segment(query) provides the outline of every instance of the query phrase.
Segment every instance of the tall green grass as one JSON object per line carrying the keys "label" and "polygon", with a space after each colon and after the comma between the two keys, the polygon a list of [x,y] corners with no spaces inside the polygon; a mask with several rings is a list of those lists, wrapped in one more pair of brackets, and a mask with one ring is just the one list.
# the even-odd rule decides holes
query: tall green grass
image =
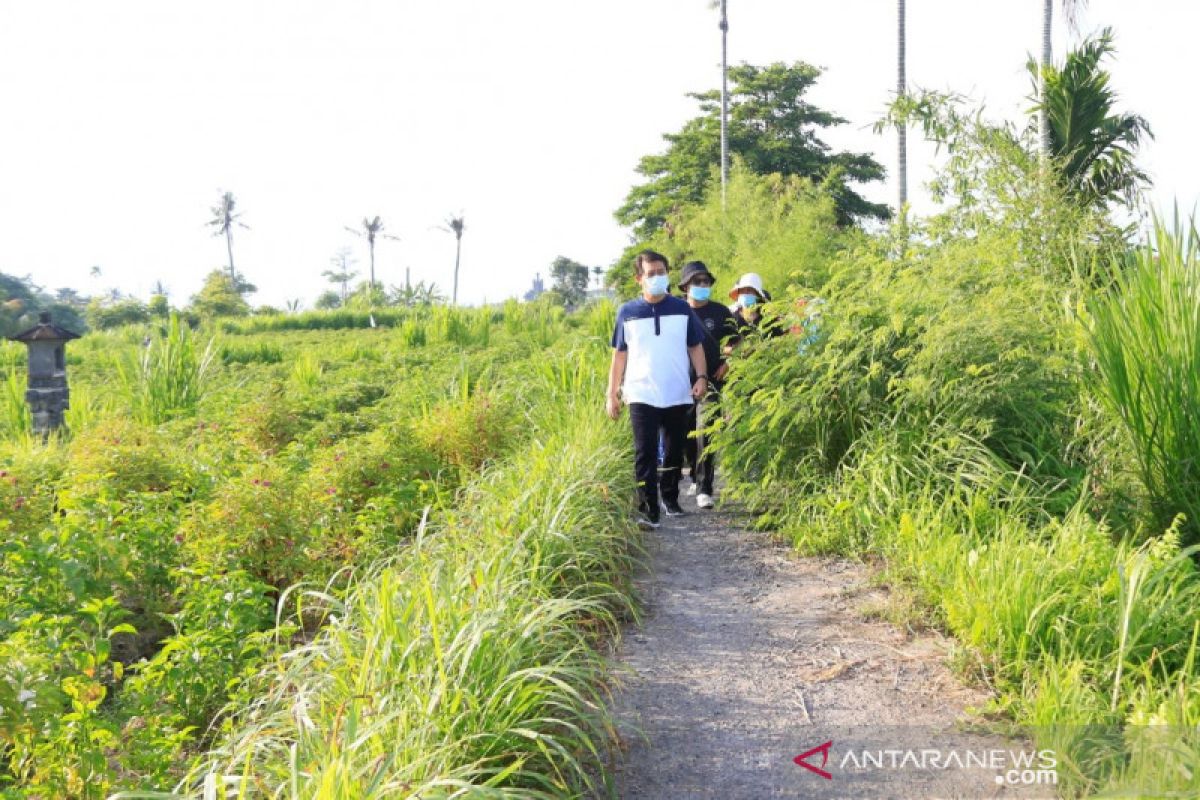
{"label": "tall green grass", "polygon": [[[785,529],[804,551],[874,554],[882,559],[882,576],[904,596],[912,597],[907,618],[938,626],[958,639],[958,665],[995,692],[991,708],[1017,723],[1020,732],[1059,754],[1060,789],[1066,797],[1126,792],[1141,796],[1193,796],[1200,785],[1200,688],[1195,609],[1200,602],[1200,577],[1193,561],[1198,548],[1182,548],[1173,528],[1143,544],[1114,539],[1106,525],[1091,516],[1083,499],[1064,515],[1046,513],[1044,488],[1012,469],[980,442],[946,427],[921,431],[878,427],[853,447],[842,470],[820,493],[797,502],[788,515]],[[1170,761],[1155,761],[1155,753],[1171,753]]]}
{"label": "tall green grass", "polygon": [[207,786],[222,785],[297,798],[481,796],[486,797],[560,797],[607,790],[598,765],[613,735],[604,714],[604,661],[596,647],[631,610],[628,579],[631,568],[625,460],[615,429],[597,414],[580,414],[591,398],[573,394],[581,380],[567,367],[530,378],[543,387],[531,443],[508,461],[486,471],[439,524],[426,526],[415,544],[363,579],[343,602],[326,597],[331,623],[309,644],[282,657],[262,677],[263,695],[249,707],[235,712],[226,737],[180,789],[183,796],[204,797]]}
{"label": "tall green grass", "polygon": [[0,423],[8,436],[14,439],[24,439],[32,434],[32,418],[26,397],[27,381],[23,370],[10,369],[0,388]]}
{"label": "tall green grass", "polygon": [[1097,391],[1123,424],[1145,486],[1150,495],[1160,524],[1166,524],[1179,512],[1187,516],[1184,528],[1188,541],[1200,541],[1200,237],[1193,222],[1184,227],[1177,217],[1171,227],[1155,218],[1151,237],[1126,264],[1118,262],[1113,286],[1091,303],[1091,339],[1098,369]]}
{"label": "tall green grass", "polygon": [[132,411],[135,418],[147,424],[159,424],[177,416],[194,413],[204,392],[214,359],[214,348],[211,340],[201,349],[196,340],[196,335],[182,325],[178,316],[173,313],[165,337],[152,341],[139,356],[135,356],[120,365],[119,376],[130,398]]}

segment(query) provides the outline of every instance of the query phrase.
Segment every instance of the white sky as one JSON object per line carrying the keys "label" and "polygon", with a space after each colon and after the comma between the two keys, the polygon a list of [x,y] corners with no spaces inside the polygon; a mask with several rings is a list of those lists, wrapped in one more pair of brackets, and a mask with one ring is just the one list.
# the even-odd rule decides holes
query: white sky
{"label": "white sky", "polygon": [[[377,279],[402,284],[405,268],[449,291],[454,254],[453,235],[436,229],[452,211],[466,215],[459,301],[473,303],[518,295],[560,254],[591,265],[611,263],[628,239],[611,215],[634,182],[638,157],[662,149],[661,137],[697,113],[686,93],[719,86],[719,30],[708,0],[425,0],[291,0],[0,1],[0,271],[89,292],[115,287],[143,297],[162,279],[176,304],[185,303],[209,270],[226,265],[225,243],[204,226],[221,190],[234,191],[250,230],[236,230],[233,253],[239,270],[260,288],[255,304],[302,298],[306,307],[329,285],[320,275],[340,246],[354,246],[365,277],[366,246],[343,229],[377,213],[402,241],[382,241],[377,248]],[[837,149],[868,150],[893,171],[895,139],[869,132],[895,84],[895,0],[730,0],[730,63],[804,60],[827,68],[811,99],[852,122],[824,136]],[[1119,53],[1110,67],[1125,108],[1147,116],[1157,136],[1141,157],[1156,181],[1154,203],[1192,208],[1200,191],[1193,97],[1198,4],[1177,0],[1092,0],[1082,19],[1083,32],[1114,25]],[[955,89],[986,101],[990,116],[1017,118],[1027,106],[1026,55],[1039,49],[1042,0],[908,0],[909,86]],[[917,214],[933,210],[917,185],[929,178],[932,149],[910,136],[910,191]],[[891,183],[865,190],[874,200],[893,201]],[[1055,50],[1058,59],[1071,38],[1058,19]]]}

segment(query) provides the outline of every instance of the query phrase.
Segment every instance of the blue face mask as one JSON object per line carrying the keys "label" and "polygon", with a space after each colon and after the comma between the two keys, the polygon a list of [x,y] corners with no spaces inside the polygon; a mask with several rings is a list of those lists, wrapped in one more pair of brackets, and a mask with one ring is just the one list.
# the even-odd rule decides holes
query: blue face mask
{"label": "blue face mask", "polygon": [[648,276],[644,278],[643,286],[650,296],[654,297],[666,294],[669,286],[669,277],[666,275],[656,275],[652,276]]}
{"label": "blue face mask", "polygon": [[758,300],[756,295],[752,293],[745,293],[738,296],[738,304],[744,308],[750,308],[757,304]]}
{"label": "blue face mask", "polygon": [[711,295],[711,287],[691,286],[688,291],[690,298],[698,302],[705,302],[709,300]]}

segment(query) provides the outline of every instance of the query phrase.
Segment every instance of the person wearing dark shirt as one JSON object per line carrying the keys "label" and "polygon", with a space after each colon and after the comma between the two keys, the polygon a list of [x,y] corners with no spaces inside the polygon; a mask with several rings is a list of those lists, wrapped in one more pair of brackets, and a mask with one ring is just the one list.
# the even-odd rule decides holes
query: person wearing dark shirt
{"label": "person wearing dark shirt", "polygon": [[[707,393],[701,402],[705,405],[704,417],[715,413],[720,391],[728,366],[721,352],[721,343],[727,337],[735,333],[733,314],[722,304],[709,301],[715,278],[702,261],[692,261],[683,267],[679,286],[686,294],[688,304],[701,322],[704,330],[703,346],[706,364],[711,377]],[[688,421],[691,430],[697,431],[697,436],[687,438],[685,454],[692,476],[692,492],[696,493],[697,507],[701,509],[713,508],[715,456],[709,449],[704,447],[702,438],[698,432],[703,419],[700,413],[701,403],[697,403],[689,410]]]}

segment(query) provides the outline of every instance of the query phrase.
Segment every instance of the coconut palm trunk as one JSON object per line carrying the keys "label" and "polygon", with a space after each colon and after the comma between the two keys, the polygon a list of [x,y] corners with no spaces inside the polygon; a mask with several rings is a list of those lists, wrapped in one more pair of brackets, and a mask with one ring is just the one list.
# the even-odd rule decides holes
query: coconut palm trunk
{"label": "coconut palm trunk", "polygon": [[[897,126],[897,145],[898,149],[897,174],[897,215],[902,216],[907,202],[907,163],[906,126],[903,122]],[[897,83],[897,98],[906,96],[906,13],[905,0],[898,0],[898,60]]]}
{"label": "coconut palm trunk", "polygon": [[1039,91],[1038,101],[1040,106],[1038,118],[1038,132],[1040,153],[1043,160],[1049,156],[1051,147],[1048,110],[1044,102],[1045,96],[1045,70],[1051,66],[1052,60],[1052,42],[1051,38],[1052,30],[1053,0],[1043,0],[1042,50],[1041,57],[1042,73],[1038,81]]}
{"label": "coconut palm trunk", "polygon": [[452,305],[457,305],[457,293],[461,251],[461,232],[456,236],[456,258],[454,272],[454,278],[452,294]]}
{"label": "coconut palm trunk", "polygon": [[225,231],[227,242],[227,248],[229,264],[229,269],[231,281],[236,285],[236,274],[232,250],[232,232],[230,227],[226,227]]}
{"label": "coconut palm trunk", "polygon": [[727,0],[720,0],[721,60],[722,79],[721,98],[720,143],[720,160],[721,190],[722,210],[726,202],[726,189],[728,181],[728,137],[727,133],[728,123],[728,92],[727,39],[728,28],[727,9]]}
{"label": "coconut palm trunk", "polygon": [[369,285],[372,290],[375,286],[375,258],[374,254],[375,244],[374,235],[373,233],[368,237],[369,251],[369,268],[370,272]]}

